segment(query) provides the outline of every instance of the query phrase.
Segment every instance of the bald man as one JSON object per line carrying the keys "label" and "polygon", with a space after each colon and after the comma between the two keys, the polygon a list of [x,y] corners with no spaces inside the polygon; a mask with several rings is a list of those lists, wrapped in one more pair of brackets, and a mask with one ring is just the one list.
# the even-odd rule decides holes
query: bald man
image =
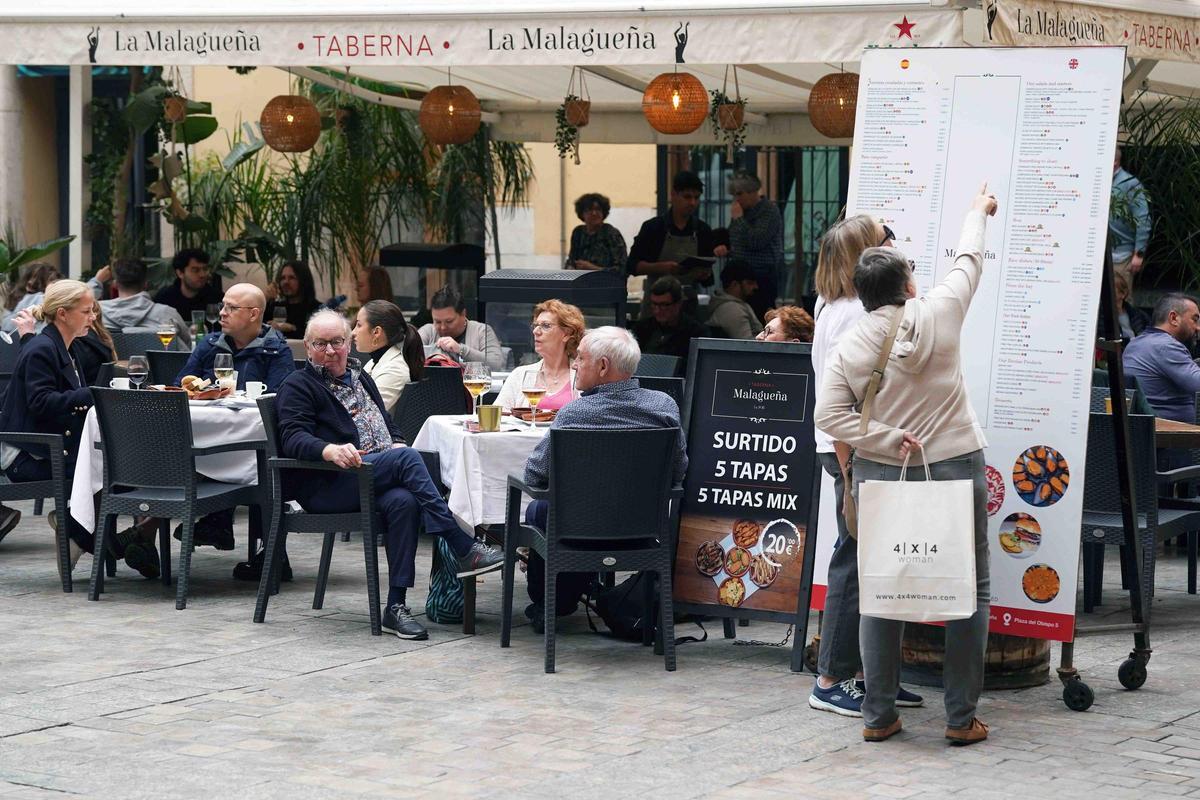
{"label": "bald man", "polygon": [[[265,382],[268,392],[275,392],[284,379],[295,370],[292,351],[283,335],[262,321],[267,299],[262,291],[252,284],[242,283],[230,287],[224,294],[220,314],[221,332],[208,334],[198,342],[185,367],[175,379],[176,385],[187,374],[215,381],[213,367],[216,356],[221,353],[232,354],[238,389],[244,389],[247,381]],[[222,550],[233,550],[232,512],[218,512],[199,519],[194,530],[194,546],[212,546]],[[261,571],[261,556],[254,561],[239,563],[234,571],[234,578],[256,581]],[[291,569],[285,564],[282,574],[285,580],[291,580]],[[181,537],[178,526],[175,530],[175,539]]]}

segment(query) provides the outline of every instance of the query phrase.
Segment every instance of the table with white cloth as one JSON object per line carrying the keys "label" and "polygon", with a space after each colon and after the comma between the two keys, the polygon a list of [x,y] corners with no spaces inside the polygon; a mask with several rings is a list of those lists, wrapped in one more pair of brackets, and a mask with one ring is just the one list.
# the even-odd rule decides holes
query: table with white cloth
{"label": "table with white cloth", "polygon": [[[261,416],[253,399],[231,397],[215,401],[193,401],[189,403],[194,446],[199,448],[245,441],[261,441],[265,439],[265,431]],[[95,408],[88,410],[81,436],[80,449],[70,493],[70,513],[87,531],[95,531],[94,494],[103,488],[103,455],[95,446],[100,440],[100,430]],[[254,485],[258,484],[258,463],[255,451],[248,450],[197,457],[196,471],[206,478],[233,484]]]}
{"label": "table with white cloth", "polygon": [[[469,528],[504,523],[506,518],[507,482],[509,474],[523,475],[526,459],[545,435],[549,427],[541,425],[534,427],[507,416],[501,418],[501,431],[473,433],[465,429],[464,422],[475,418],[469,415],[436,415],[428,418],[412,444],[414,448],[439,453],[442,484],[450,488],[447,503],[451,512]],[[530,500],[524,498],[522,512]]]}

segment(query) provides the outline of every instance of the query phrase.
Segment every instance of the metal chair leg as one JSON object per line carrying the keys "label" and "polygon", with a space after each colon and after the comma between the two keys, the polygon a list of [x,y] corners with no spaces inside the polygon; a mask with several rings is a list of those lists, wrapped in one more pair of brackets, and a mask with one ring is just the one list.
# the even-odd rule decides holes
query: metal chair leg
{"label": "metal chair leg", "polygon": [[281,536],[278,530],[279,520],[273,516],[266,537],[266,542],[264,548],[264,564],[260,578],[253,619],[254,623],[263,623],[270,596],[272,592],[276,562],[282,559],[277,559],[277,552]]}

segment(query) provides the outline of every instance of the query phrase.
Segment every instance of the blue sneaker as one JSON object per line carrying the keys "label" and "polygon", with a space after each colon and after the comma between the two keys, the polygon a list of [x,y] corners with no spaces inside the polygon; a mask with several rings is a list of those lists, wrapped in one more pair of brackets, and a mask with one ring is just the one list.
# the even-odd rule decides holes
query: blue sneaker
{"label": "blue sneaker", "polygon": [[[922,707],[924,702],[923,697],[900,686],[895,703],[896,707]],[[865,696],[865,681],[856,681],[857,687]]]}
{"label": "blue sneaker", "polygon": [[861,707],[865,694],[853,679],[847,679],[827,689],[821,687],[819,681],[815,682],[809,698],[809,704],[812,708],[850,717],[861,717]]}

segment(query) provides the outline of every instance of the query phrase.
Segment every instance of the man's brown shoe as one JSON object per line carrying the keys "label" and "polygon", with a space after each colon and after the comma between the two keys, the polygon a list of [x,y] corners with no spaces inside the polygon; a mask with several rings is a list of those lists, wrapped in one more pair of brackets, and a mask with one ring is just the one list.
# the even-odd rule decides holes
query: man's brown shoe
{"label": "man's brown shoe", "polygon": [[947,727],[945,731],[945,737],[953,746],[964,746],[976,743],[987,739],[989,730],[988,726],[977,718],[973,718],[969,726],[965,728],[955,728]]}
{"label": "man's brown shoe", "polygon": [[893,736],[901,731],[902,725],[900,718],[897,718],[894,722],[883,728],[874,728],[864,727],[863,732],[863,737],[866,742],[881,742]]}

